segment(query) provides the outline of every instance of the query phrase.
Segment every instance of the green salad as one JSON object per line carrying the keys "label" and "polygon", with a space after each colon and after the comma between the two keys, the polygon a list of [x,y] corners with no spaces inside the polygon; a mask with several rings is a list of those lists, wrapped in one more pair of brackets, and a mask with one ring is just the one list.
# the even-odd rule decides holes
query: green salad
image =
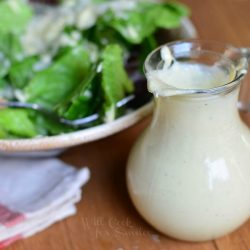
{"label": "green salad", "polygon": [[[188,15],[189,11],[186,7],[177,2],[159,3],[147,1],[101,1],[75,0],[62,1],[56,6],[30,4],[24,0],[0,0],[0,100],[15,101],[39,104],[66,119],[75,120],[95,113],[99,113],[99,119],[88,125],[91,126],[112,121],[126,112],[126,108],[117,106],[117,102],[135,91],[135,85],[130,73],[129,64],[136,64],[136,71],[140,73],[145,56],[157,46],[156,32],[160,29],[169,29],[179,27],[182,18]],[[37,111],[24,109],[10,108],[0,108],[0,138],[25,138],[66,133],[77,129],[56,122]]]}

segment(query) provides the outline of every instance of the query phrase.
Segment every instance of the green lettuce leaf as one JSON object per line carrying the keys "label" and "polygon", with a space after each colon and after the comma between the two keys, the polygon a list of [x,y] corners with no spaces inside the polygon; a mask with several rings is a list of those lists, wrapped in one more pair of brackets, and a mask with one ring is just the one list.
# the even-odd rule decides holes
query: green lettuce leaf
{"label": "green lettuce leaf", "polygon": [[155,4],[154,8],[150,8],[148,11],[148,15],[150,15],[148,18],[152,20],[155,19],[155,29],[158,28],[163,28],[167,29],[176,28],[180,26],[181,20],[184,17],[189,15],[189,11],[186,6],[183,5],[179,3],[174,2],[170,2],[162,5]]}
{"label": "green lettuce leaf", "polygon": [[83,35],[90,41],[96,44],[101,48],[105,48],[108,44],[119,44],[125,52],[129,53],[130,47],[131,49],[131,44],[116,30],[108,25],[107,25],[106,21],[107,23],[108,14],[104,14],[97,19],[96,25],[91,28],[87,30],[83,31]]}
{"label": "green lettuce leaf", "polygon": [[2,130],[2,132],[6,131],[8,133],[13,135],[14,136],[18,136],[27,138],[36,136],[37,134],[34,124],[32,122],[29,117],[27,110],[16,109],[0,109],[0,127]]}
{"label": "green lettuce leaf", "polygon": [[169,2],[166,4],[169,9],[174,12],[178,15],[182,16],[186,16],[190,15],[190,11],[186,5],[180,3],[174,2]]}
{"label": "green lettuce leaf", "polygon": [[65,133],[72,132],[74,129],[70,127],[59,123],[39,113],[34,111],[35,112],[30,112],[30,117],[35,125],[37,133],[40,135],[44,136],[57,135],[63,133]]}
{"label": "green lettuce leaf", "polygon": [[24,88],[30,81],[34,75],[33,65],[37,62],[37,58],[35,57],[30,57],[25,59],[22,61],[14,63],[10,69],[9,73],[9,77],[12,85],[20,89]]}
{"label": "green lettuce leaf", "polygon": [[27,2],[23,0],[4,0],[0,1],[0,32],[20,32],[24,30],[31,19],[33,14],[32,10],[29,4],[25,3]]}
{"label": "green lettuce leaf", "polygon": [[4,55],[0,53],[0,78],[2,78],[6,76],[9,70],[10,66],[10,62]]}
{"label": "green lettuce leaf", "polygon": [[118,45],[112,44],[114,45],[108,45],[103,52],[102,57],[102,87],[104,92],[105,104],[104,102],[105,118],[106,121],[111,121],[115,119],[118,111],[116,106],[117,102],[124,98],[126,94],[132,92],[134,88],[132,81],[129,78],[124,68],[122,50]]}
{"label": "green lettuce leaf", "polygon": [[1,98],[6,99],[12,99],[13,97],[13,89],[5,79],[1,78],[0,79],[0,100]]}
{"label": "green lettuce leaf", "polygon": [[55,106],[59,104],[72,95],[72,94],[84,78],[88,74],[91,64],[88,53],[81,47],[77,47],[72,49],[56,61],[48,68],[44,70],[37,73],[26,88],[25,87],[24,92],[27,98],[27,101],[37,103],[42,105],[48,108],[55,108]]}
{"label": "green lettuce leaf", "polygon": [[0,139],[4,139],[9,137],[8,133],[0,126]]}
{"label": "green lettuce leaf", "polygon": [[185,6],[178,3],[161,3],[143,2],[139,2],[137,8],[130,10],[124,11],[123,15],[117,15],[114,11],[110,10],[104,14],[103,20],[107,26],[111,27],[116,30],[129,42],[133,44],[140,44],[145,38],[149,36],[156,31],[157,28],[175,28],[179,27],[181,20],[183,16],[187,16],[189,13],[188,9]]}
{"label": "green lettuce leaf", "polygon": [[8,33],[2,32],[0,30],[0,57],[4,57],[6,59],[10,60],[10,62],[19,60],[19,57],[23,55],[22,54],[23,50],[21,45],[19,36],[16,35],[12,33]]}
{"label": "green lettuce leaf", "polygon": [[100,81],[100,73],[96,72],[95,68],[94,68],[87,78],[82,82],[81,87],[78,92],[74,95],[67,106],[66,110],[62,111],[61,109],[61,112],[65,118],[70,119],[78,119],[93,114],[96,110],[97,112],[97,108],[102,101],[102,95]]}

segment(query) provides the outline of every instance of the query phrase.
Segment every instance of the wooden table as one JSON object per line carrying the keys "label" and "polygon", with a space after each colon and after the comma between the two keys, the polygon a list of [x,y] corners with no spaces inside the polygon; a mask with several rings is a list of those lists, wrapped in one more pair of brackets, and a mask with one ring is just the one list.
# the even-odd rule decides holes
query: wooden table
{"label": "wooden table", "polygon": [[[148,123],[148,118],[139,124],[127,130],[103,140],[73,148],[67,151],[62,157],[63,160],[77,166],[89,166],[92,173],[91,181],[84,187],[83,198],[78,206],[78,214],[75,216],[58,223],[47,230],[31,238],[18,242],[8,249],[13,250],[122,250],[145,250],[149,249],[186,250],[210,250],[214,249],[227,250],[245,250],[250,249],[250,221],[235,232],[229,235],[217,240],[204,243],[190,243],[177,241],[162,235],[149,226],[139,215],[132,206],[126,190],[125,177],[125,168],[127,156],[132,145],[140,133]],[[237,46],[250,46],[250,0],[207,0],[203,1],[195,0],[182,0],[192,8],[192,19],[196,26],[201,38],[211,39],[235,44]],[[244,96],[247,92],[247,84],[244,88]]]}

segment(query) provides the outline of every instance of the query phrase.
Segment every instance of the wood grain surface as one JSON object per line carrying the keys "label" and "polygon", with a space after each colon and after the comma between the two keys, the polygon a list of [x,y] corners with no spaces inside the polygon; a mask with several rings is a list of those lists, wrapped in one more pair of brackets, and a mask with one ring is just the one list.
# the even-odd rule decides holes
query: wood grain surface
{"label": "wood grain surface", "polygon": [[[16,243],[8,250],[145,250],[149,249],[170,250],[250,250],[250,221],[235,232],[220,239],[203,243],[190,243],[177,241],[160,234],[147,224],[134,209],[127,194],[125,182],[125,169],[127,157],[132,145],[138,136],[148,123],[150,117],[137,125],[120,133],[105,139],[70,149],[62,155],[62,159],[76,166],[89,166],[92,174],[90,182],[84,187],[82,200],[77,207],[78,211],[77,215],[58,223],[47,230],[31,238]],[[250,0],[207,0],[203,1],[195,0],[182,0],[185,4],[189,5],[192,11],[192,19],[197,28],[200,38],[215,40],[231,43],[237,46],[250,46]],[[242,98],[249,99],[250,79],[243,87]],[[246,120],[250,118],[245,115]]]}

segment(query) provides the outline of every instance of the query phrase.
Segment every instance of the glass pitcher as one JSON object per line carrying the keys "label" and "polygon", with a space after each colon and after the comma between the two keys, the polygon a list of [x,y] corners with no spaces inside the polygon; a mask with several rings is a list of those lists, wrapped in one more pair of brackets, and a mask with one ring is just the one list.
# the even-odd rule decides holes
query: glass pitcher
{"label": "glass pitcher", "polygon": [[[145,63],[145,71],[148,81],[148,89],[153,92],[155,99],[155,107],[152,122],[138,139],[129,156],[127,170],[127,183],[130,196],[139,213],[153,226],[161,232],[175,238],[190,241],[201,241],[210,240],[224,235],[234,230],[247,221],[250,215],[250,132],[246,125],[241,121],[237,108],[237,103],[240,85],[247,71],[247,60],[240,49],[214,42],[199,41],[183,41],[167,44],[173,58],[171,63],[166,67],[163,62],[162,55],[162,47],[158,48],[149,55]],[[207,69],[218,67],[225,77],[221,84],[210,88],[188,88],[172,86],[161,78],[162,85],[154,88],[154,79],[151,73],[164,68],[166,75],[176,63],[183,63],[203,65]]]}

